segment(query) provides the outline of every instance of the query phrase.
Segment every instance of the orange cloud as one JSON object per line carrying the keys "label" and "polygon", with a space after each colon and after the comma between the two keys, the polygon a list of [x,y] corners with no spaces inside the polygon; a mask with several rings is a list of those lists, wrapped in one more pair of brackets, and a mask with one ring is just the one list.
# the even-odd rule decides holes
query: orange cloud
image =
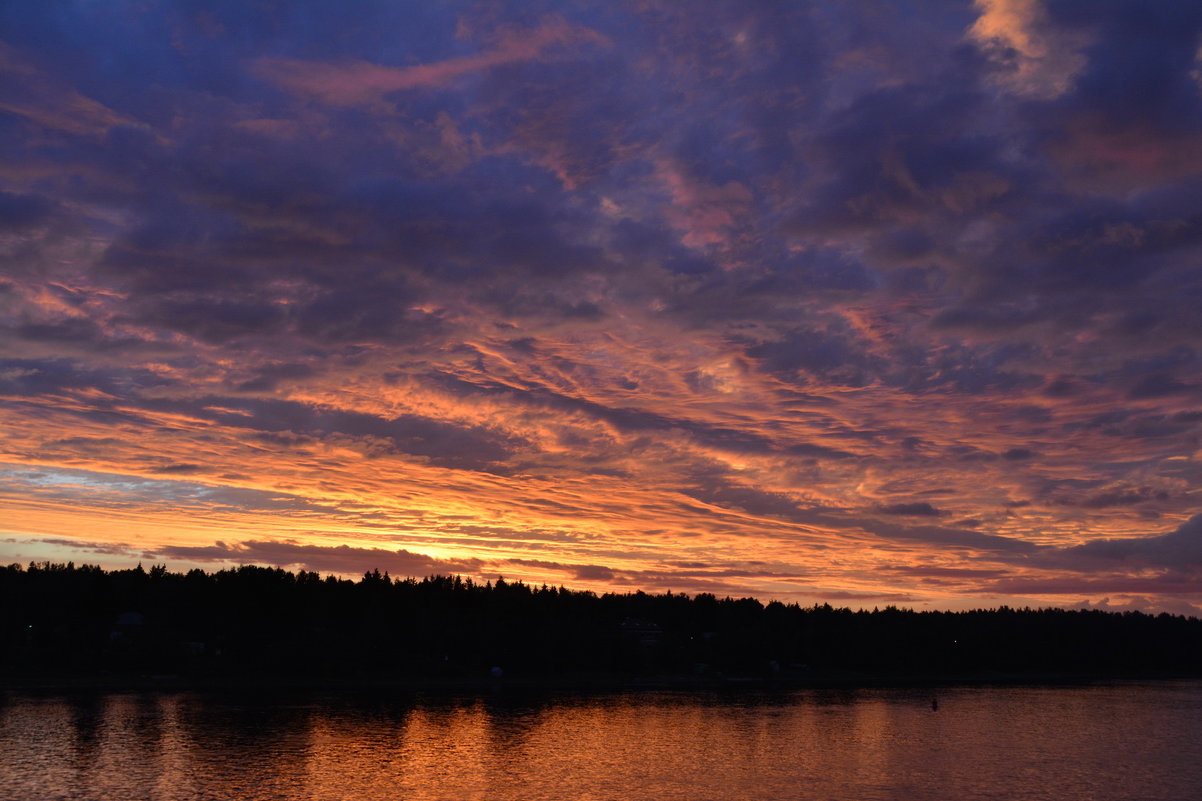
{"label": "orange cloud", "polygon": [[1065,93],[1086,62],[1080,51],[1085,43],[1080,36],[1049,31],[1042,0],[976,0],[975,4],[982,12],[969,31],[969,35],[1000,67],[998,79],[1002,86],[1015,93],[1045,99],[1055,98]]}

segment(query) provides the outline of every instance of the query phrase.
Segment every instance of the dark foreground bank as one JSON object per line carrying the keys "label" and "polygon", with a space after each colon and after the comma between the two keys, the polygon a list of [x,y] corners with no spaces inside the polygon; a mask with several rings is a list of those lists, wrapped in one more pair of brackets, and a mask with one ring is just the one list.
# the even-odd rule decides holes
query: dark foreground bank
{"label": "dark foreground bank", "polygon": [[396,580],[373,571],[357,581],[251,566],[216,572],[172,573],[161,567],[108,572],[93,566],[38,564],[0,568],[0,683],[9,687],[154,688],[259,686],[478,688],[496,686],[600,687],[829,686],[876,684],[1049,681],[1202,675],[1202,621],[1177,615],[1003,608],[962,612],[918,612],[893,608],[855,612],[826,605],[809,607],[701,595],[598,594],[501,581],[480,584],[456,577]]}

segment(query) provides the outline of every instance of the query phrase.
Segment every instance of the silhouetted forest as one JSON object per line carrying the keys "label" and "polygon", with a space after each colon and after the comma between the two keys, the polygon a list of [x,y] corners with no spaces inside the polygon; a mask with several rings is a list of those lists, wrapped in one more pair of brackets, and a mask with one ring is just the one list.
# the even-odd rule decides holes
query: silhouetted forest
{"label": "silhouetted forest", "polygon": [[603,594],[499,580],[482,584],[458,577],[395,580],[374,570],[356,581],[254,566],[216,571],[169,572],[162,566],[108,572],[96,566],[43,563],[0,568],[0,675],[10,680],[155,675],[212,680],[274,677],[304,680],[476,680],[491,677],[694,677],[700,679],[756,678],[803,681],[836,675],[923,677],[1049,673],[1088,675],[1202,674],[1202,620],[1169,615],[1007,608],[961,612],[918,612],[890,607],[872,612],[685,594]]}

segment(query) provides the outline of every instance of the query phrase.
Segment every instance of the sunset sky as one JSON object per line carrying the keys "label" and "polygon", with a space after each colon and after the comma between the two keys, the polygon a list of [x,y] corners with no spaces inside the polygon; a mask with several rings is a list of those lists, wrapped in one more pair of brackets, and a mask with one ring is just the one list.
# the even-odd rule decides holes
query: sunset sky
{"label": "sunset sky", "polygon": [[354,576],[374,567],[398,577],[454,573],[606,591],[700,592],[856,607],[1084,606],[1202,614],[1202,10],[1193,0],[745,2],[650,1],[382,2],[13,2],[0,6],[0,559],[217,569],[246,562]]}

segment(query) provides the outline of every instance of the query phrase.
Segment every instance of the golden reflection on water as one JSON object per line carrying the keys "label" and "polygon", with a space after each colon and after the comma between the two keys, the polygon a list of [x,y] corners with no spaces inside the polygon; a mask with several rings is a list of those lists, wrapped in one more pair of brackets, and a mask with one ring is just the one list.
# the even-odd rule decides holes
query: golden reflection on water
{"label": "golden reflection on water", "polygon": [[1202,684],[1185,683],[1082,688],[965,688],[940,691],[940,710],[932,712],[929,691],[804,692],[792,694],[736,696],[659,693],[585,697],[534,697],[499,694],[483,698],[374,700],[314,697],[274,699],[174,694],[123,694],[65,699],[9,695],[0,706],[0,800],[248,799],[356,799],[535,801],[542,799],[731,799],[858,799],[1057,799],[1184,799],[1202,787]]}

